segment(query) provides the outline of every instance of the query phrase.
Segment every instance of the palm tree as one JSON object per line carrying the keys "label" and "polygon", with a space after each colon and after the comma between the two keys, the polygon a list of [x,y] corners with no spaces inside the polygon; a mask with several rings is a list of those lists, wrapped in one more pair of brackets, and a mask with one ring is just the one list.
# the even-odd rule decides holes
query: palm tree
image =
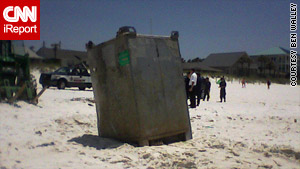
{"label": "palm tree", "polygon": [[250,74],[250,66],[252,63],[253,62],[251,58],[247,57],[245,61],[246,64],[247,62],[247,76],[251,75]]}
{"label": "palm tree", "polygon": [[271,70],[273,70],[274,72],[274,76],[275,74],[275,70],[276,68],[275,63],[271,60],[269,60],[266,65],[266,67],[269,71],[269,75],[271,75]]}
{"label": "palm tree", "polygon": [[202,59],[198,57],[193,59],[192,58],[191,62],[201,62],[205,59]]}
{"label": "palm tree", "polygon": [[181,58],[181,62],[184,63],[187,61],[183,58]]}
{"label": "palm tree", "polygon": [[238,62],[241,66],[240,73],[241,71],[240,75],[244,75],[245,71],[244,70],[244,64],[247,64],[248,65],[247,74],[249,74],[250,65],[251,63],[251,59],[249,57],[245,56],[241,57],[238,61]]}
{"label": "palm tree", "polygon": [[267,64],[271,61],[269,57],[262,55],[260,57],[259,55],[258,61],[260,64],[260,73],[264,72],[263,73],[265,76],[265,71],[267,67]]}

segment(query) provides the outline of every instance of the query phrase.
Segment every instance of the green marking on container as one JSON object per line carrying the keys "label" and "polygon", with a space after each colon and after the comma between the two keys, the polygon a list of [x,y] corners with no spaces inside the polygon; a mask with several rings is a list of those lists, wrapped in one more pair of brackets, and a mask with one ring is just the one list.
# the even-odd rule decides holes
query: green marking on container
{"label": "green marking on container", "polygon": [[129,51],[127,50],[124,51],[119,53],[119,64],[122,66],[124,66],[130,63]]}

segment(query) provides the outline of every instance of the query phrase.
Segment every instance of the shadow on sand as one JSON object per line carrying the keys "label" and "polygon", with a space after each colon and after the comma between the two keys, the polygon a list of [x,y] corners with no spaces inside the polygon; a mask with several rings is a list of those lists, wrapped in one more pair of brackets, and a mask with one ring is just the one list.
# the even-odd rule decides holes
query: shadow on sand
{"label": "shadow on sand", "polygon": [[116,148],[124,144],[124,143],[121,142],[113,139],[100,137],[96,135],[85,134],[82,136],[73,138],[67,141],[70,142],[75,142],[83,145],[84,146],[93,147],[97,149],[97,150],[104,149],[109,149]]}
{"label": "shadow on sand", "polygon": [[[83,91],[81,92],[87,91],[88,92],[92,92],[93,90],[94,89],[90,88],[84,90],[80,90],[77,88],[72,88],[58,89],[55,87],[50,87],[46,90],[60,90],[64,91],[62,90],[69,91]],[[42,90],[42,88],[39,89]]]}
{"label": "shadow on sand", "polygon": [[92,92],[93,90],[94,89],[89,89],[81,90],[74,88],[66,88],[62,90],[71,91],[83,91],[81,92],[87,91]]}

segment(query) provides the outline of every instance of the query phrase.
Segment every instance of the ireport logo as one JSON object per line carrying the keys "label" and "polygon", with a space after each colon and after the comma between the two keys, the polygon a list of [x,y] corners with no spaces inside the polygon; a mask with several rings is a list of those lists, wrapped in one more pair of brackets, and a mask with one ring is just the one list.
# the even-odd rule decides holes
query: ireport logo
{"label": "ireport logo", "polygon": [[40,40],[40,0],[0,0],[0,14],[3,14],[0,17],[0,40]]}

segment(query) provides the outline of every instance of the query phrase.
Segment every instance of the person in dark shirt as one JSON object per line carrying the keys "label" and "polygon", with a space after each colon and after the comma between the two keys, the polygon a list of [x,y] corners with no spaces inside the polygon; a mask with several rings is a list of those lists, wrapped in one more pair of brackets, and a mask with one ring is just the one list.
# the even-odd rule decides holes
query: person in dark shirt
{"label": "person in dark shirt", "polygon": [[225,90],[226,86],[226,83],[224,78],[225,77],[221,78],[221,81],[219,85],[220,91],[220,102],[224,101],[223,100],[223,98],[225,103],[226,101],[226,88]]}
{"label": "person in dark shirt", "polygon": [[269,79],[267,81],[267,86],[269,90],[270,88],[271,83]]}
{"label": "person in dark shirt", "polygon": [[186,94],[187,98],[186,98],[188,101],[189,97],[189,82],[190,80],[188,76],[186,76],[184,77],[185,83]]}
{"label": "person in dark shirt", "polygon": [[202,79],[199,73],[197,73],[197,82],[196,89],[197,105],[198,107],[200,104],[201,97],[202,91],[202,87],[201,89],[202,83]]}
{"label": "person in dark shirt", "polygon": [[208,77],[205,79],[205,84],[204,93],[203,102],[207,96],[207,101],[209,101],[210,96],[210,92],[211,84]]}

